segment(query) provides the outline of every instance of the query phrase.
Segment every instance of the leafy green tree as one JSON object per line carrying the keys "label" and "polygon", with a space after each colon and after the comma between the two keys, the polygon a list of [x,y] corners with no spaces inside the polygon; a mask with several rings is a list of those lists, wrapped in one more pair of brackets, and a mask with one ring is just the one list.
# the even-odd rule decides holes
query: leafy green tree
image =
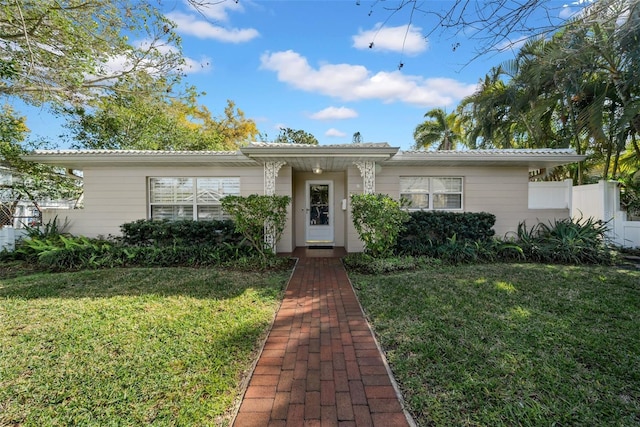
{"label": "leafy green tree", "polygon": [[638,21],[637,12],[625,17],[626,4],[617,3],[597,17],[584,18],[574,21],[549,38],[528,41],[512,61],[494,69],[477,92],[463,101],[460,108],[473,143],[503,148],[511,147],[532,148],[552,147],[556,148],[573,147],[578,154],[589,154],[589,159],[574,170],[568,169],[577,183],[587,180],[587,174],[597,174],[604,178],[618,177],[625,163],[633,169],[640,156],[637,136],[640,129],[640,85],[637,71],[640,67],[640,49],[632,48]]}
{"label": "leafy green tree", "polygon": [[319,144],[318,140],[311,134],[303,130],[296,130],[289,128],[281,128],[279,133],[274,142],[277,143],[294,144],[317,145]]}
{"label": "leafy green tree", "polygon": [[419,149],[427,149],[437,144],[437,150],[451,150],[456,148],[457,143],[462,141],[460,130],[458,123],[458,116],[455,112],[447,114],[443,109],[437,108],[426,112],[424,117],[431,119],[427,120],[417,126],[414,132],[415,147]]}
{"label": "leafy green tree", "polygon": [[[134,79],[141,74],[153,76],[145,90],[154,90],[155,78],[162,78],[165,84],[180,81],[183,58],[173,23],[166,19],[158,8],[159,4],[151,0],[115,0],[111,1],[95,0],[68,0],[63,2],[54,0],[16,0],[2,3],[0,11],[0,94],[11,97],[17,97],[28,103],[39,105],[48,101],[57,106],[79,103],[83,104],[106,92],[112,92],[123,86],[113,85],[118,81]],[[133,43],[132,40],[145,40],[141,43]]]}
{"label": "leafy green tree", "polygon": [[67,109],[69,116],[66,126],[70,131],[71,142],[74,147],[85,149],[129,149],[152,150],[234,150],[252,140],[258,133],[254,120],[246,119],[242,110],[236,109],[233,101],[228,101],[222,118],[213,117],[207,108],[198,104],[195,89],[191,88],[187,96],[180,99],[173,98],[165,92],[155,93],[137,92],[137,85],[128,85],[128,90],[119,90],[110,96],[101,97],[94,108],[78,107]]}

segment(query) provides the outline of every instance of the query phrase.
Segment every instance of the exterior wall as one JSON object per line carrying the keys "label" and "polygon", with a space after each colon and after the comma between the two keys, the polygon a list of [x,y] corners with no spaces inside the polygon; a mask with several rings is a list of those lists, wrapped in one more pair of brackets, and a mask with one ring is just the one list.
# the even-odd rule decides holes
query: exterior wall
{"label": "exterior wall", "polygon": [[528,193],[529,184],[527,167],[463,167],[430,168],[420,167],[382,167],[376,178],[376,192],[388,194],[392,197],[398,198],[400,190],[400,176],[440,176],[463,177],[463,212],[486,212],[493,213],[496,217],[496,222],[494,228],[497,237],[502,237],[517,230],[518,224],[523,221],[531,225],[537,222],[546,222],[555,218],[569,218],[569,209],[528,209],[529,198]]}
{"label": "exterior wall", "polygon": [[[44,222],[48,221],[57,215],[60,221],[68,220],[70,233],[92,237],[100,235],[119,235],[121,224],[148,217],[148,197],[147,178],[155,176],[178,177],[223,176],[240,177],[241,195],[246,196],[252,194],[264,194],[264,170],[263,166],[249,167],[147,167],[122,166],[118,167],[89,167],[84,170],[85,208],[78,210],[49,210],[44,213]],[[383,166],[376,168],[376,192],[387,194],[397,199],[400,195],[400,176],[446,176],[463,177],[463,212],[490,212],[496,215],[495,231],[498,238],[516,230],[519,223],[523,221],[530,225],[539,222],[547,222],[557,218],[569,218],[569,208],[553,209],[529,209],[529,184],[527,167],[415,167]],[[348,253],[363,251],[363,246],[353,226],[349,199],[351,194],[361,194],[363,190],[363,179],[357,166],[349,166],[345,172],[334,172],[315,175],[310,172],[296,172],[286,164],[280,170],[276,179],[276,194],[292,196],[292,203],[288,210],[288,222],[277,248],[278,252],[291,252],[297,246],[306,246],[305,219],[306,196],[305,181],[310,180],[332,180],[334,184],[334,240],[336,246],[344,246]],[[347,210],[342,210],[342,199],[347,199]],[[533,204],[539,207],[547,207],[543,204]]]}
{"label": "exterior wall", "polygon": [[345,174],[342,172],[326,172],[320,175],[317,175],[310,172],[294,172],[293,187],[294,198],[293,206],[295,234],[295,246],[300,247],[306,246],[306,182],[310,180],[324,180],[333,182],[333,200],[334,208],[333,212],[334,222],[334,244],[337,248],[345,246],[345,225],[347,214],[347,210],[342,210],[342,200],[346,198],[345,187]]}
{"label": "exterior wall", "polygon": [[362,252],[364,248],[363,244],[358,235],[353,225],[353,218],[351,213],[350,196],[354,194],[362,194],[364,190],[363,187],[363,179],[357,167],[351,166],[346,170],[347,205],[347,213],[346,217],[347,225],[346,229],[345,250],[348,252]]}
{"label": "exterior wall", "polygon": [[[276,247],[276,251],[279,253],[285,253],[292,252],[295,248],[295,233],[293,220],[294,210],[293,177],[293,172],[291,166],[285,165],[280,170],[276,179],[276,194],[281,196],[285,195],[291,197],[291,202],[288,207],[287,212],[287,223],[281,238]],[[245,196],[251,194],[264,194],[264,186],[261,182],[262,189],[253,191],[247,194],[244,193],[243,182],[244,178],[241,176],[241,187],[242,195]]]}
{"label": "exterior wall", "polygon": [[[201,176],[222,177],[240,177],[241,195],[264,194],[264,174],[262,166],[241,168],[235,167],[135,167],[88,167],[84,169],[84,209],[70,210],[46,210],[42,218],[45,223],[56,216],[61,223],[68,219],[69,225],[67,231],[73,234],[91,237],[113,235],[121,235],[120,227],[123,223],[148,218],[148,198],[147,177],[197,177]],[[282,169],[277,181],[278,191],[283,191],[288,179],[286,169]]]}

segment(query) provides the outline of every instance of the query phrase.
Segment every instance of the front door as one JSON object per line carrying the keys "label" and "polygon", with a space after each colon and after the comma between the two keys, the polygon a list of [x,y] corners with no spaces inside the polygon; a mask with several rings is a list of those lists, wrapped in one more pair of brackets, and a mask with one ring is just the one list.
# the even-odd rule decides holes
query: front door
{"label": "front door", "polygon": [[334,240],[334,228],[333,185],[333,181],[323,181],[315,180],[306,182],[306,242],[308,245],[321,244],[333,244]]}

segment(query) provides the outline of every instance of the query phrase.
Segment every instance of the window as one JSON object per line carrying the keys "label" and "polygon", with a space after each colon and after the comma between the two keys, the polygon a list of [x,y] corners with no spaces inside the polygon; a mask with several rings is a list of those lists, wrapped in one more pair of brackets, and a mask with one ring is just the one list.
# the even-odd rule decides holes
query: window
{"label": "window", "polygon": [[240,179],[236,177],[224,178],[201,177],[191,178],[151,177],[149,183],[150,219],[167,219],[176,220],[181,219],[204,220],[217,220],[226,218],[222,210],[220,200],[227,195],[240,195]]}
{"label": "window", "polygon": [[461,177],[400,177],[400,196],[410,201],[409,209],[432,210],[462,210],[462,202],[463,186]]}

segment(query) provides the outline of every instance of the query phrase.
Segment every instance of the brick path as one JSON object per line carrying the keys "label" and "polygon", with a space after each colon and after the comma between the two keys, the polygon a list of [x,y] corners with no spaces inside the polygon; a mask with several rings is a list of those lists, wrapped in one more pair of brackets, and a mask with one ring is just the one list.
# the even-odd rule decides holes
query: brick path
{"label": "brick path", "polygon": [[319,258],[301,257],[286,290],[285,297],[251,378],[233,425],[237,427],[344,426],[400,427],[414,425],[403,411],[383,360],[339,258]]}

